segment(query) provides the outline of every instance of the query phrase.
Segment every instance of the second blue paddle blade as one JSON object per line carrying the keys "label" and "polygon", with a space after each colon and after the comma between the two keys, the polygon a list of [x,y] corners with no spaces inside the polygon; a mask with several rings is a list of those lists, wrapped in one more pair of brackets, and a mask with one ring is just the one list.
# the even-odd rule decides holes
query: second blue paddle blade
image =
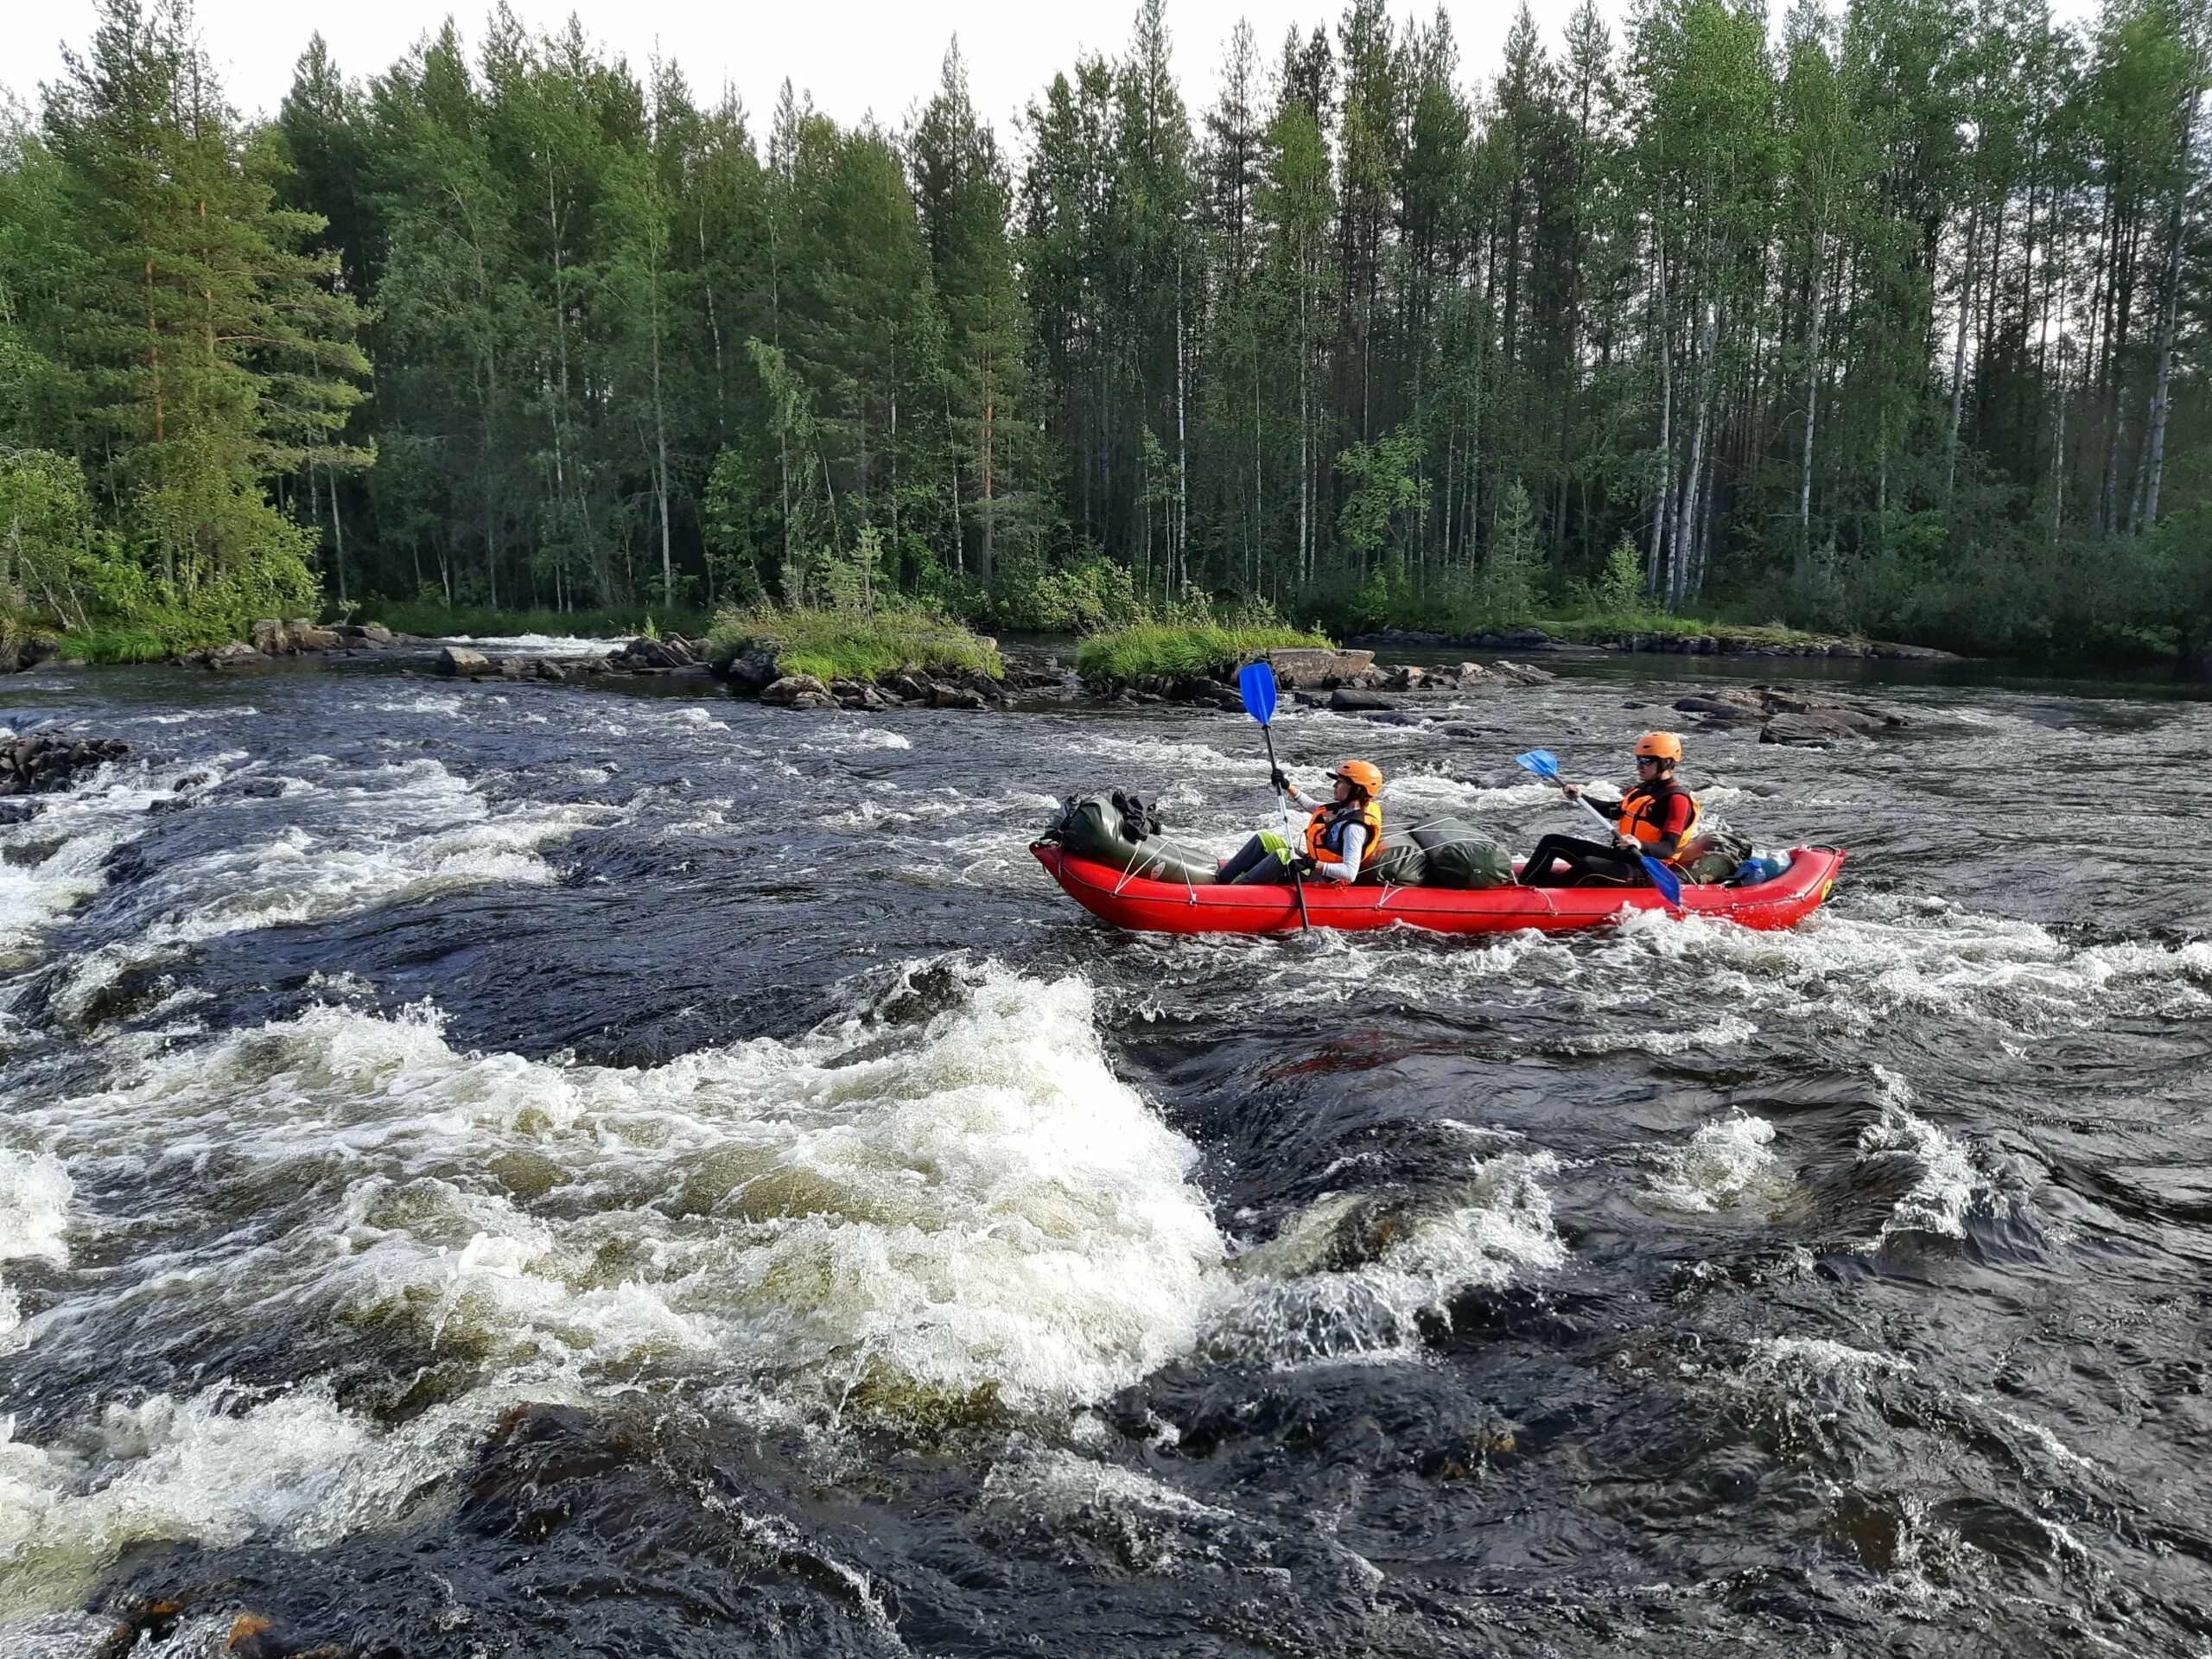
{"label": "second blue paddle blade", "polygon": [[1268,663],[1263,661],[1248,664],[1240,671],[1237,683],[1244,707],[1255,721],[1264,726],[1269,723],[1276,706],[1277,689],[1274,671]]}
{"label": "second blue paddle blade", "polygon": [[1556,781],[1559,775],[1559,764],[1555,756],[1548,750],[1535,749],[1516,756],[1516,765],[1548,780]]}

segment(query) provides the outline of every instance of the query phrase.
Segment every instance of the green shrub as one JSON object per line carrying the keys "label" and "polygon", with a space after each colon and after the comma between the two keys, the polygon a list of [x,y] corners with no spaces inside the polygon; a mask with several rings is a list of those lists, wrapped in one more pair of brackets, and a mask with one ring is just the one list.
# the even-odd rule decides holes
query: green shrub
{"label": "green shrub", "polygon": [[1085,680],[1101,683],[1128,682],[1147,674],[1179,677],[1224,674],[1275,647],[1329,646],[1326,637],[1283,624],[1146,621],[1090,636],[1079,647],[1077,668]]}
{"label": "green shrub", "polygon": [[880,606],[873,612],[819,608],[761,608],[719,614],[708,636],[715,657],[724,661],[753,645],[772,646],[784,672],[809,674],[826,683],[839,678],[870,680],[899,671],[943,672],[975,671],[1001,677],[1005,667],[995,644],[936,611],[912,605]]}

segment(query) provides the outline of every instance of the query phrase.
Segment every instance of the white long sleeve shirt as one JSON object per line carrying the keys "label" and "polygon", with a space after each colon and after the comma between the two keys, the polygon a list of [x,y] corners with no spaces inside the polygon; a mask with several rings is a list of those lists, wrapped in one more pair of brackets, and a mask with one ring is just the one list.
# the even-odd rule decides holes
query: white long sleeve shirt
{"label": "white long sleeve shirt", "polygon": [[[1317,864],[1314,873],[1325,880],[1346,884],[1356,880],[1360,874],[1366,844],[1367,830],[1364,823],[1354,823],[1344,827],[1342,838],[1344,857],[1338,862]],[[1309,814],[1334,801],[1315,803],[1305,798],[1294,784],[1288,792],[1288,798],[1294,805]]]}

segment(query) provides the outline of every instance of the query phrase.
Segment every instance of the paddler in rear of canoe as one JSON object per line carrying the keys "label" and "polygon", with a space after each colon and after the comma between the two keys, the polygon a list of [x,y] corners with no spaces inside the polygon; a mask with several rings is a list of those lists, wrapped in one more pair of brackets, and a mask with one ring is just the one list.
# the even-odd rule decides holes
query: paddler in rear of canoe
{"label": "paddler in rear of canoe", "polygon": [[[1648,855],[1672,867],[1680,865],[1694,842],[1701,810],[1694,794],[1675,778],[1683,751],[1677,734],[1656,731],[1643,734],[1633,747],[1637,779],[1623,794],[1618,804],[1593,799],[1587,804],[1618,824],[1612,845],[1563,835],[1543,836],[1525,862],[1520,878],[1522,886],[1570,887],[1584,884],[1634,886],[1651,885],[1640,861]],[[1567,783],[1560,785],[1570,798],[1581,798],[1580,786]]]}
{"label": "paddler in rear of canoe", "polygon": [[1218,883],[1288,883],[1295,871],[1332,881],[1351,882],[1373,863],[1382,847],[1382,814],[1378,798],[1384,783],[1380,770],[1370,761],[1353,759],[1329,774],[1333,785],[1332,799],[1318,804],[1303,796],[1279,768],[1271,774],[1271,782],[1294,805],[1310,813],[1301,845],[1294,845],[1282,832],[1262,831],[1218,868]]}

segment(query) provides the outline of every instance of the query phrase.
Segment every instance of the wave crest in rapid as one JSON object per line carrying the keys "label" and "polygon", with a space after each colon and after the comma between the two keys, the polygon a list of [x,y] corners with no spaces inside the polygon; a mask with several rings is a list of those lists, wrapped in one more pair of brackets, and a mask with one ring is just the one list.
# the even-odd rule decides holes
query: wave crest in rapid
{"label": "wave crest in rapid", "polygon": [[1558,1160],[1548,1153],[1508,1151],[1475,1161],[1467,1179],[1443,1192],[1402,1202],[1360,1192],[1330,1194],[1300,1212],[1276,1236],[1236,1259],[1235,1281],[1214,1306],[1208,1342],[1217,1350],[1284,1362],[1402,1353],[1418,1342],[1420,1317],[1443,1314],[1454,1297],[1471,1290],[1496,1289],[1561,1266],[1567,1258],[1544,1179],[1558,1173]]}

